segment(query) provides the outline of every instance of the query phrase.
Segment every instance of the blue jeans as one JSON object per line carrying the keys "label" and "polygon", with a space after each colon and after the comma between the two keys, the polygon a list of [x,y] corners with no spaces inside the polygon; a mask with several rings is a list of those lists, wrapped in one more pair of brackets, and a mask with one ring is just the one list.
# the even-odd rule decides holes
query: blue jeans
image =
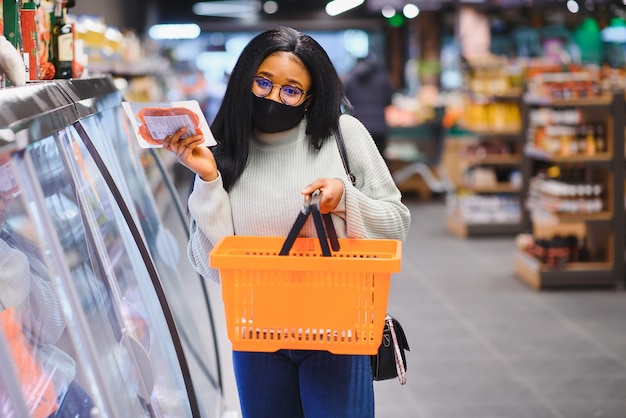
{"label": "blue jeans", "polygon": [[233,351],[233,362],[243,418],[374,418],[374,394],[370,358],[366,355],[335,355],[325,351],[291,350],[281,350],[271,353],[264,353]]}

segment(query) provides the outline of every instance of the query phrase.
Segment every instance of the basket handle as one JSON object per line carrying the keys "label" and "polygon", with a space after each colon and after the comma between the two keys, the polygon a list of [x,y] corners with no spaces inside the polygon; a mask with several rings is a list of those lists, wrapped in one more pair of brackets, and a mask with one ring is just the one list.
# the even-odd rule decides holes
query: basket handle
{"label": "basket handle", "polygon": [[319,209],[319,204],[321,200],[321,193],[318,190],[309,197],[305,199],[305,204],[296,219],[281,249],[279,255],[288,255],[298,235],[310,214],[313,218],[323,256],[331,256],[331,250],[338,251],[340,247],[337,235],[332,220],[330,213],[322,214]]}

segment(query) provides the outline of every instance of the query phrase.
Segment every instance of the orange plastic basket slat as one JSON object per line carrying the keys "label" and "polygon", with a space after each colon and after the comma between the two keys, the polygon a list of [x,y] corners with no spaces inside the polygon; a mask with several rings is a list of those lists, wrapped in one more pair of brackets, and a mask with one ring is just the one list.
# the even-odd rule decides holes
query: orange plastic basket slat
{"label": "orange plastic basket slat", "polygon": [[234,350],[245,351],[274,351],[281,349],[327,350],[336,354],[375,354],[380,344],[386,312],[391,273],[400,271],[401,242],[396,240],[364,240],[340,239],[341,250],[323,258],[317,238],[298,238],[288,256],[277,255],[285,238],[277,237],[228,236],[221,240],[210,253],[210,265],[220,271],[228,335]]}

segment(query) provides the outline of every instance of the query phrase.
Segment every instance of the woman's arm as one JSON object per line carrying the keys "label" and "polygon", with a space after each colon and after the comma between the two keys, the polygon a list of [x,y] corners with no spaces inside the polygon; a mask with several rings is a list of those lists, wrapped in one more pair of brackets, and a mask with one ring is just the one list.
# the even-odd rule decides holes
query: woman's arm
{"label": "woman's arm", "polygon": [[[395,239],[404,240],[408,234],[410,223],[410,211],[402,202],[402,197],[385,162],[366,128],[355,118],[344,114],[340,119],[340,124],[348,156],[350,167],[356,178],[356,188],[348,181],[344,181],[345,189],[344,199],[337,209],[345,209],[345,215],[348,237],[361,238]],[[345,208],[340,207],[345,204]]]}
{"label": "woman's arm", "polygon": [[209,253],[219,240],[225,236],[234,234],[234,229],[229,198],[223,187],[221,178],[218,174],[218,178],[208,183],[196,176],[193,192],[189,195],[188,205],[191,216],[190,233],[190,239],[188,245],[188,257],[194,268],[203,276],[219,283],[219,272],[209,267]]}
{"label": "woman's arm", "polygon": [[193,192],[189,195],[188,206],[191,215],[190,230],[190,239],[188,245],[188,257],[195,270],[204,277],[219,282],[219,272],[209,267],[209,253],[216,243],[225,235],[232,235],[234,231],[228,195],[225,190],[213,154],[209,148],[201,146],[204,137],[200,135],[185,137],[186,129],[182,128],[174,134],[167,137],[164,141],[164,149],[175,154],[179,162],[188,168],[196,174]]}

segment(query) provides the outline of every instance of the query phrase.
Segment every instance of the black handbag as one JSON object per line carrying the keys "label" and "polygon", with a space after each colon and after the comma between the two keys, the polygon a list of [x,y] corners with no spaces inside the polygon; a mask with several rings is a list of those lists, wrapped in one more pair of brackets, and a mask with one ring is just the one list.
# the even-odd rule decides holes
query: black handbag
{"label": "black handbag", "polygon": [[393,379],[397,377],[403,386],[406,382],[406,374],[407,366],[405,350],[410,351],[409,345],[404,332],[399,322],[391,315],[387,314],[384,327],[382,341],[377,354],[371,356],[371,362],[373,379],[377,381]]}
{"label": "black handbag", "polygon": [[[410,351],[408,343],[403,329],[398,321],[387,313],[383,332],[382,341],[377,354],[371,356],[372,375],[374,380],[378,381],[392,379],[397,377],[403,386],[406,382],[406,375],[407,365],[405,351]],[[350,169],[347,157],[347,153],[341,130],[338,128],[335,136],[340,155],[347,175],[354,186],[356,183],[356,178]]]}

